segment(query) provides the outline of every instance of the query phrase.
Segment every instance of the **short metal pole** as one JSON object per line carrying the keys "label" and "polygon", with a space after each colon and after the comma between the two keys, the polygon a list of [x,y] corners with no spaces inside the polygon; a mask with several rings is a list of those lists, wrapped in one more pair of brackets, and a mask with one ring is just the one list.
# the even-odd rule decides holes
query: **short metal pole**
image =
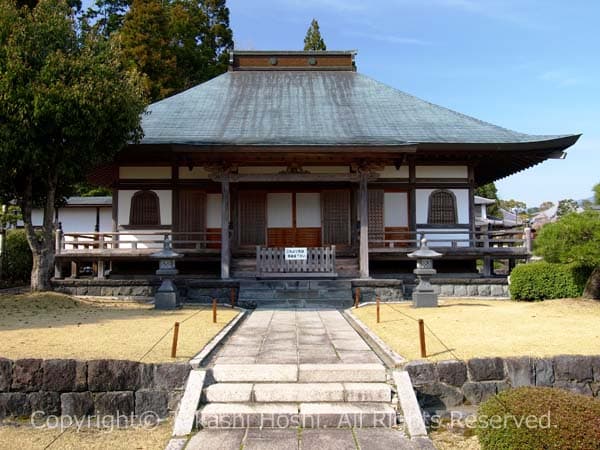
{"label": "short metal pole", "polygon": [[235,288],[231,288],[230,291],[231,308],[234,308],[235,306],[235,301],[236,293]]}
{"label": "short metal pole", "polygon": [[421,319],[418,320],[419,328],[419,333],[420,349],[420,353],[421,357],[425,358],[426,356],[425,332],[424,321]]}
{"label": "short metal pole", "polygon": [[213,298],[212,303],[212,309],[213,319],[213,323],[217,323],[217,302],[216,298]]}
{"label": "short metal pole", "polygon": [[179,328],[180,324],[179,322],[175,322],[174,327],[172,344],[171,355],[172,358],[176,358],[177,349],[178,341]]}
{"label": "short metal pole", "polygon": [[355,293],[355,300],[354,307],[357,308],[359,307],[360,297],[360,288],[356,288]]}
{"label": "short metal pole", "polygon": [[376,299],[376,307],[377,323],[380,323],[380,299],[378,296]]}

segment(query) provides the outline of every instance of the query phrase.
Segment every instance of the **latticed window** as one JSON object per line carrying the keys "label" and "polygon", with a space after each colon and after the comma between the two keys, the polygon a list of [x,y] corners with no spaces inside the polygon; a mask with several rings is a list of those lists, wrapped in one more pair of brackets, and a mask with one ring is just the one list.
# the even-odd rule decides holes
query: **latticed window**
{"label": "latticed window", "polygon": [[138,191],[133,196],[131,201],[130,218],[130,225],[141,226],[149,226],[160,225],[160,214],[159,199],[156,193],[151,191]]}
{"label": "latticed window", "polygon": [[445,190],[437,190],[432,192],[429,198],[428,224],[456,224],[458,220],[457,219],[456,198],[452,192]]}

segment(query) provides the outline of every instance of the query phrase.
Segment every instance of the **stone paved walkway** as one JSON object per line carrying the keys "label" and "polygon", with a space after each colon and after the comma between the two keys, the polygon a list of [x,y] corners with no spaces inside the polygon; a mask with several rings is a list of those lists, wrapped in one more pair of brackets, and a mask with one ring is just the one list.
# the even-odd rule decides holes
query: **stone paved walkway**
{"label": "stone paved walkway", "polygon": [[354,364],[371,363],[380,363],[382,362],[337,310],[315,309],[291,309],[273,310],[259,309],[254,311],[250,315],[228,339],[214,359],[214,364],[323,364],[350,363]]}
{"label": "stone paved walkway", "polygon": [[435,450],[430,440],[409,440],[401,432],[391,429],[337,429],[333,430],[313,429],[307,429],[299,431],[295,429],[270,429],[202,430],[193,436],[185,448],[187,450],[250,450],[365,450]]}

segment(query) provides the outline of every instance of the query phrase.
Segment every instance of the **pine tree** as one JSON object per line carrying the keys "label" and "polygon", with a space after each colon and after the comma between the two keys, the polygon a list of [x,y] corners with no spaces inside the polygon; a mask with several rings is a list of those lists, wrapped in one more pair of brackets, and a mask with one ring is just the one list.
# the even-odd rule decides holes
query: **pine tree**
{"label": "pine tree", "polygon": [[132,6],[125,18],[123,26],[117,37],[121,42],[126,65],[134,67],[146,75],[146,88],[152,102],[158,100],[174,93],[176,86],[175,76],[177,71],[176,60],[171,44],[169,12],[168,6],[163,6],[162,0],[133,0]]}
{"label": "pine tree", "polygon": [[317,20],[313,19],[307,31],[306,35],[304,39],[304,51],[326,51],[326,45],[321,35],[319,25]]}

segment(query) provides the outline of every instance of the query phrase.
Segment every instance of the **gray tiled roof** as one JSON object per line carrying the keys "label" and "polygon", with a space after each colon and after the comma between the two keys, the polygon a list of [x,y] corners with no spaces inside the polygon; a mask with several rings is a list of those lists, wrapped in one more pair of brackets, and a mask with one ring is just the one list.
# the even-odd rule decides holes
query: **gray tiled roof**
{"label": "gray tiled roof", "polygon": [[505,129],[427,102],[378,82],[359,73],[342,71],[242,71],[226,73],[172,97],[150,105],[141,123],[145,134],[141,144],[236,145],[399,145],[409,143],[472,143],[491,144],[540,142],[564,137],[529,135]]}

